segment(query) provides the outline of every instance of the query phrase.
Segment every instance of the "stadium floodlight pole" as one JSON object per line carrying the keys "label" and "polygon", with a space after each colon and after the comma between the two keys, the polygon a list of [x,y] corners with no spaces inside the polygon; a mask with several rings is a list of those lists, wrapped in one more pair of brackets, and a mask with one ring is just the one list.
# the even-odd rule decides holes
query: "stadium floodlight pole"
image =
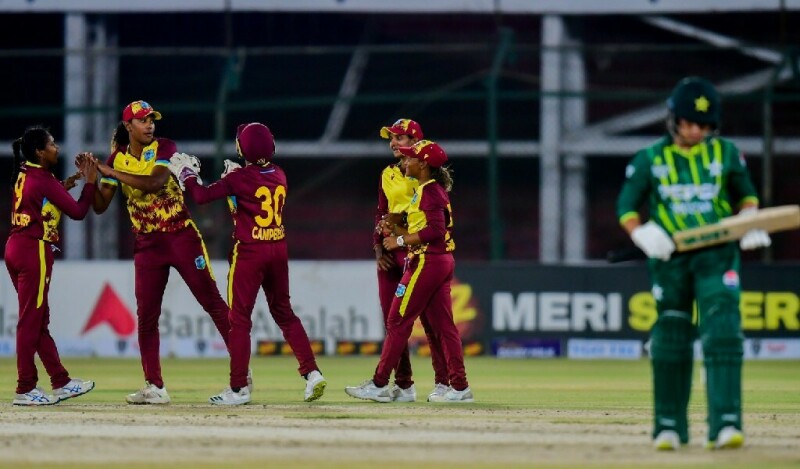
{"label": "stadium floodlight pole", "polygon": [[490,236],[490,260],[495,261],[502,260],[504,256],[502,219],[500,215],[498,191],[499,184],[498,158],[497,142],[498,138],[498,103],[497,82],[499,74],[511,48],[513,40],[513,31],[509,28],[503,27],[499,30],[500,40],[487,81],[487,114],[487,135],[489,142],[489,152],[487,161],[488,169],[489,214]]}

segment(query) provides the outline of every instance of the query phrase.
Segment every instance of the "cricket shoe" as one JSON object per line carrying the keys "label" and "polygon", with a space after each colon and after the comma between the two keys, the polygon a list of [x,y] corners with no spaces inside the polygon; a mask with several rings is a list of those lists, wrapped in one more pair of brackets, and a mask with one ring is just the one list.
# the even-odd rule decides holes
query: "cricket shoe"
{"label": "cricket shoe", "polygon": [[253,375],[252,368],[248,368],[248,371],[246,379],[247,387],[249,392],[252,393],[254,388],[253,383]]}
{"label": "cricket shoe", "polygon": [[707,442],[706,448],[711,449],[736,449],[742,447],[744,443],[744,436],[742,431],[732,426],[727,426],[721,429],[716,440]]}
{"label": "cricket shoe", "polygon": [[345,387],[345,392],[349,395],[356,398],[366,400],[371,400],[376,402],[387,403],[392,401],[391,393],[388,385],[381,387],[377,387],[372,380],[368,380],[358,386],[350,387]]}
{"label": "cricket shoe", "polygon": [[404,389],[394,383],[390,390],[390,394],[392,401],[397,402],[416,402],[416,392],[415,387],[412,383],[409,387]]}
{"label": "cricket shoe", "polygon": [[243,387],[237,392],[233,391],[229,386],[221,393],[213,396],[209,398],[209,403],[216,405],[224,405],[231,406],[247,404],[251,401],[251,395],[248,387]]}
{"label": "cricket shoe", "polygon": [[429,395],[429,402],[458,403],[469,403],[474,402],[474,398],[470,388],[468,387],[463,390],[459,391],[451,387],[441,396],[433,396],[433,400]]}
{"label": "cricket shoe", "polygon": [[679,449],[680,445],[680,440],[676,431],[672,430],[661,430],[653,441],[654,448],[659,451],[673,451]]}
{"label": "cricket shoe", "polygon": [[306,379],[307,381],[304,393],[304,402],[310,402],[316,400],[323,396],[326,385],[327,387],[327,382],[318,370],[314,370],[307,375]]}
{"label": "cricket shoe", "polygon": [[95,382],[90,380],[84,380],[77,378],[73,378],[64,386],[60,388],[54,389],[54,394],[60,402],[71,398],[80,396],[89,392],[95,387]]}
{"label": "cricket shoe", "polygon": [[59,402],[59,398],[55,396],[46,394],[43,389],[39,387],[36,387],[26,393],[16,394],[15,398],[12,402],[13,405],[30,406],[52,405]]}
{"label": "cricket shoe", "polygon": [[440,383],[436,383],[433,389],[429,394],[427,400],[429,402],[441,402],[445,394],[450,390],[450,386]]}
{"label": "cricket shoe", "polygon": [[126,401],[130,404],[142,405],[147,404],[170,404],[170,399],[165,386],[163,388],[159,388],[153,384],[146,382],[145,386],[141,389],[127,396]]}

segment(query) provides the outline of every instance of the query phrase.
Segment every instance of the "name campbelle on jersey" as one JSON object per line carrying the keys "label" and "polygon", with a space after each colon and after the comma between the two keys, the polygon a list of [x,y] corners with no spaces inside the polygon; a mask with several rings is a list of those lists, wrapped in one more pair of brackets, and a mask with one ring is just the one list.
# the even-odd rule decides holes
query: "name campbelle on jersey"
{"label": "name campbelle on jersey", "polygon": [[492,299],[492,327],[496,331],[620,331],[622,327],[622,296],[619,292],[606,294],[587,292],[523,292],[516,295],[510,292],[494,292]]}

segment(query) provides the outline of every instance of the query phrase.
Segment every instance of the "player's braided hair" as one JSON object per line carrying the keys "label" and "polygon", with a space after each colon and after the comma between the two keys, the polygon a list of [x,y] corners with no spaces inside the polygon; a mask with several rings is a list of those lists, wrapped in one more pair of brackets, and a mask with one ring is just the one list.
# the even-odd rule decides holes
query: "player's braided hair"
{"label": "player's braided hair", "polygon": [[11,183],[15,184],[22,165],[26,161],[38,164],[36,150],[43,150],[47,145],[51,135],[48,128],[38,125],[27,127],[22,136],[13,141],[12,146],[14,158],[13,159],[13,167],[11,173]]}
{"label": "player's braided hair", "polygon": [[447,166],[442,166],[438,168],[430,168],[431,173],[431,177],[438,183],[448,192],[452,191],[453,183],[453,179],[451,174],[452,170]]}
{"label": "player's braided hair", "polygon": [[112,136],[111,143],[111,153],[114,153],[118,147],[123,146],[123,147],[129,145],[130,141],[129,135],[127,130],[124,124],[124,122],[120,122],[116,128]]}

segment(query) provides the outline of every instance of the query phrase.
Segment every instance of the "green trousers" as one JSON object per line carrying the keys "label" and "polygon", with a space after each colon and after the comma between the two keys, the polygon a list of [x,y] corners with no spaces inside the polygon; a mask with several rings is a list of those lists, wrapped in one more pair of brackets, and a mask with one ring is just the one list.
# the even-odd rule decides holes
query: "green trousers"
{"label": "green trousers", "polygon": [[[706,385],[708,410],[708,441],[715,441],[720,430],[728,425],[742,430],[741,407],[741,378],[743,343],[739,305],[740,294],[739,271],[740,261],[738,247],[734,242],[719,246],[675,255],[668,261],[650,260],[648,264],[652,282],[652,291],[657,303],[658,319],[651,330],[650,353],[652,362],[655,418],[653,436],[666,429],[677,431],[683,444],[689,442],[688,407],[691,390],[693,367],[693,343],[698,334],[702,344],[705,368],[707,373]],[[697,307],[697,318],[693,314],[695,302]]]}

